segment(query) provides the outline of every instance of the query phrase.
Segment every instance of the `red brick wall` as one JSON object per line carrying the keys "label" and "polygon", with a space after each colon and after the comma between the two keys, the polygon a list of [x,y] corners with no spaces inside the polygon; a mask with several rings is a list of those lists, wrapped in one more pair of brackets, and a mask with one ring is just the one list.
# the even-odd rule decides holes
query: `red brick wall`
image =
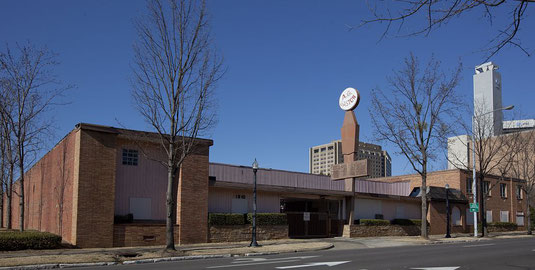
{"label": "red brick wall", "polygon": [[113,235],[115,190],[116,150],[115,146],[116,134],[81,129],[79,133],[80,141],[78,183],[75,187],[78,198],[75,202],[75,223],[76,245],[82,247],[113,247]]}
{"label": "red brick wall", "polygon": [[[75,172],[74,167],[75,159],[76,131],[72,131],[30,169],[25,173],[25,229],[29,229],[50,232],[62,236],[63,240],[73,244],[72,232],[71,234],[72,222],[73,184]],[[12,204],[12,228],[18,229],[20,220],[19,201],[19,197],[14,194]],[[14,185],[14,191],[19,192],[19,185],[18,182]],[[6,217],[7,209],[4,209],[4,217]]]}
{"label": "red brick wall", "polygon": [[[208,241],[208,224],[207,226],[208,204],[209,158],[206,150],[206,155],[190,155],[184,161],[180,170],[180,176],[178,184],[177,205],[177,222],[180,226],[180,235],[179,244],[198,243],[204,243]],[[202,146],[207,148],[209,146]]]}
{"label": "red brick wall", "polygon": [[[447,220],[446,211],[446,201],[433,201],[429,204],[428,213],[428,218],[430,225],[430,229],[429,234],[446,234],[446,224]],[[450,219],[450,225],[451,233],[466,233],[470,232],[471,226],[467,226],[466,218],[466,211],[467,205],[463,204],[451,203],[450,206],[450,211],[453,211],[453,207],[458,207],[460,211],[461,217],[461,225],[453,225],[453,221]],[[471,216],[467,218],[473,218]]]}
{"label": "red brick wall", "polygon": [[[113,247],[142,246],[166,245],[166,224],[114,224]],[[175,242],[179,242],[179,227],[175,225],[174,229],[175,235]]]}

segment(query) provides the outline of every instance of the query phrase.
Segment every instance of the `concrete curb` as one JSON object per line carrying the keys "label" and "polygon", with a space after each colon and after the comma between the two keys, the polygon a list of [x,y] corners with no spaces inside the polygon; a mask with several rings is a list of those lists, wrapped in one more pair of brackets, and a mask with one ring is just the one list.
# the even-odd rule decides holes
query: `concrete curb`
{"label": "concrete curb", "polygon": [[[170,257],[147,259],[133,260],[123,261],[122,263],[118,262],[107,262],[85,263],[59,264],[52,264],[30,265],[22,266],[4,267],[0,267],[0,270],[23,270],[46,269],[66,268],[83,267],[87,267],[104,266],[124,264],[124,265],[137,264],[153,263],[162,262],[177,261],[188,260],[205,259],[216,258],[227,258],[236,256],[238,254],[219,254],[215,255],[194,255],[188,256]],[[299,249],[280,252],[272,252],[250,253],[246,253],[241,256],[257,256],[274,255],[282,253],[287,253],[307,251],[316,251],[329,249],[334,247],[334,244],[331,244],[325,247],[307,250],[299,250]]]}

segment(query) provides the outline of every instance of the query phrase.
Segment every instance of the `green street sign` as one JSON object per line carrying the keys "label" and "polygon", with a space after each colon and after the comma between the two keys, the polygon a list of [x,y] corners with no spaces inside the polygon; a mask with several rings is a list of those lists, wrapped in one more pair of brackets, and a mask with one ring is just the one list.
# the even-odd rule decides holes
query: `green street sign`
{"label": "green street sign", "polygon": [[470,212],[479,212],[479,203],[470,203]]}

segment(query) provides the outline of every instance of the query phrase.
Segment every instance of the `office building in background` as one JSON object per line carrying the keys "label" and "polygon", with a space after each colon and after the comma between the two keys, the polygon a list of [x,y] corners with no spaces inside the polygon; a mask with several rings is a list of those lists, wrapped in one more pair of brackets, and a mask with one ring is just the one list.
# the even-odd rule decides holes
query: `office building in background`
{"label": "office building in background", "polygon": [[[313,174],[319,174],[330,175],[332,165],[343,163],[342,146],[341,140],[336,140],[326,144],[311,147],[309,150],[309,172]],[[358,159],[368,159],[371,163],[372,172],[369,178],[386,177],[391,175],[391,159],[387,151],[382,150],[382,146],[363,142],[359,142],[358,155]]]}

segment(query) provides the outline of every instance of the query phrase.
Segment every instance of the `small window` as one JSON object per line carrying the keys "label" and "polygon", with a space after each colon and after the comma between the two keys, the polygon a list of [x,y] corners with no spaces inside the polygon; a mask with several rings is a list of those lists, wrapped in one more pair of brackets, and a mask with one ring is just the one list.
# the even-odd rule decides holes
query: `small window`
{"label": "small window", "polygon": [[483,192],[489,196],[491,196],[490,187],[490,182],[488,181],[484,181],[483,184]]}
{"label": "small window", "polygon": [[522,187],[521,185],[517,185],[516,194],[517,199],[520,200],[522,199]]}
{"label": "small window", "polygon": [[138,150],[128,149],[123,149],[122,156],[122,164],[125,165],[137,166],[138,164]]}
{"label": "small window", "polygon": [[467,178],[466,181],[466,193],[468,194],[472,194],[472,190],[473,180],[471,178]]}
{"label": "small window", "polygon": [[318,149],[314,149],[314,153],[318,153],[320,151]]}
{"label": "small window", "polygon": [[501,183],[500,186],[500,195],[502,198],[506,198],[507,196],[507,185],[503,183]]}

